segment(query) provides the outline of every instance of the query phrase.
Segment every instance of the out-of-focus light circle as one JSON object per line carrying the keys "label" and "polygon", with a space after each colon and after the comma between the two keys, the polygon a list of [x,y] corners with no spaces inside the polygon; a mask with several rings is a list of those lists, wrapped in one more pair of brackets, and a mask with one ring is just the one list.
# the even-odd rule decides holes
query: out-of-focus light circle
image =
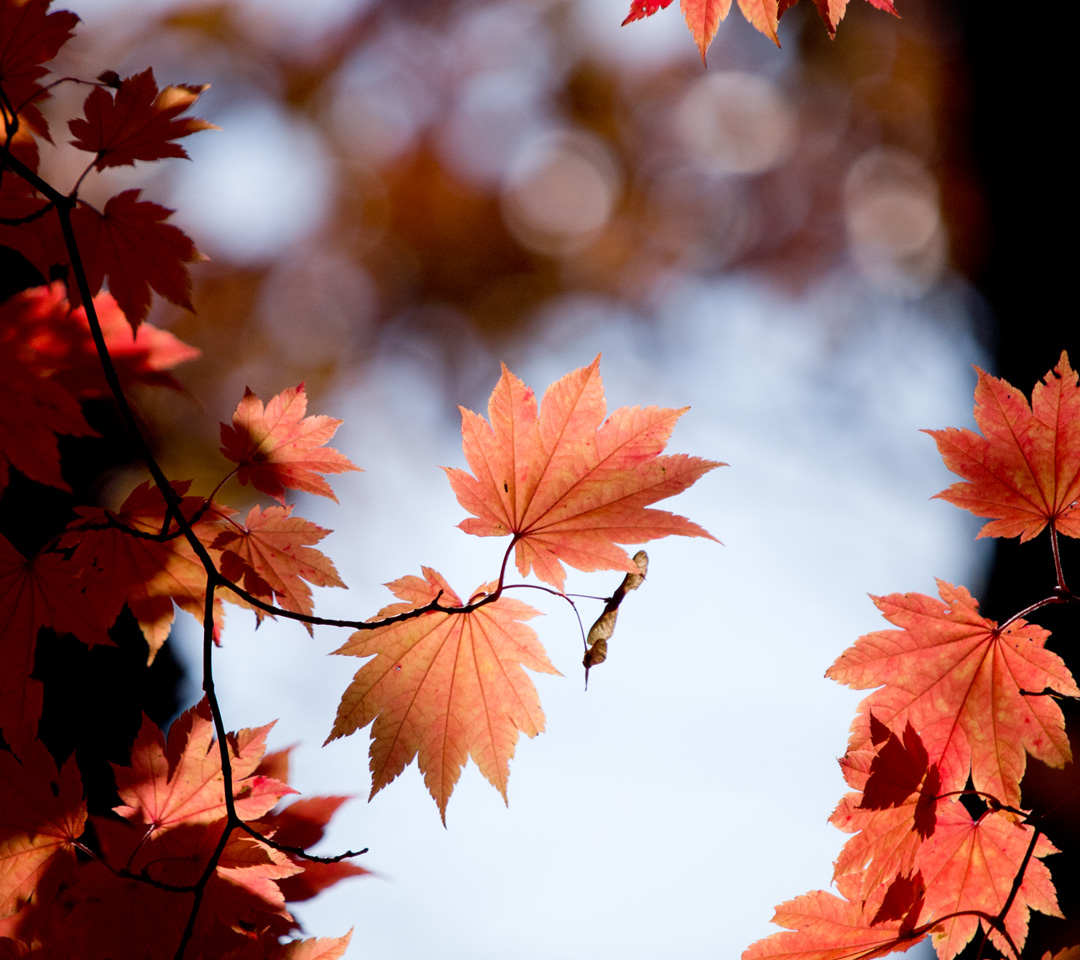
{"label": "out-of-focus light circle", "polygon": [[864,274],[877,286],[899,294],[918,295],[937,279],[945,265],[946,253],[945,232],[941,221],[937,184],[921,158],[912,153],[892,148],[876,148],[861,155],[850,168],[844,183],[844,211],[852,256]]}
{"label": "out-of-focus light circle", "polygon": [[378,305],[378,293],[370,274],[348,259],[325,251],[312,251],[311,255],[296,261],[290,259],[276,265],[260,289],[258,312],[264,330],[288,355],[292,364],[302,367],[333,366],[347,363],[357,344],[364,340]]}
{"label": "out-of-focus light circle", "polygon": [[268,104],[254,103],[214,119],[228,135],[206,136],[187,147],[195,162],[180,169],[171,202],[181,212],[179,217],[205,253],[243,262],[273,259],[321,225],[329,205],[329,186],[336,181],[329,158],[318,136],[302,123]]}
{"label": "out-of-focus light circle", "polygon": [[505,173],[513,157],[520,152],[524,143],[537,134],[541,120],[537,105],[535,88],[513,73],[485,73],[468,80],[450,113],[436,129],[436,145],[441,158],[459,177],[479,185],[497,184]]}
{"label": "out-of-focus light circle", "polygon": [[788,156],[792,147],[795,130],[794,112],[786,96],[775,83],[764,77],[749,73],[733,71],[708,75],[693,85],[683,97],[676,111],[675,122],[677,134],[688,155],[714,173],[759,174],[774,168]]}
{"label": "out-of-focus light circle", "polygon": [[341,71],[330,110],[334,135],[347,155],[355,161],[375,166],[389,163],[413,146],[418,136],[441,114],[450,71],[440,37],[432,30],[409,24],[393,26],[379,33],[370,44],[362,48]]}
{"label": "out-of-focus light circle", "polygon": [[566,131],[541,135],[527,144],[512,163],[502,186],[501,197],[502,213],[507,226],[523,245],[545,254],[565,254],[580,249],[602,229],[611,216],[620,187],[617,165],[609,150],[598,138],[585,133]]}

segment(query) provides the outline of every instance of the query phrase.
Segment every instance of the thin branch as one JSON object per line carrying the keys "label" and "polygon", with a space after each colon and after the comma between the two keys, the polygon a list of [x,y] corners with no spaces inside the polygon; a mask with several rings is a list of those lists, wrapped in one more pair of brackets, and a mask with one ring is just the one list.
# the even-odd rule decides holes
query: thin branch
{"label": "thin branch", "polygon": [[1069,602],[1075,598],[1070,594],[1055,594],[1032,604],[1010,617],[996,628],[998,635],[1002,635],[1010,625],[1019,619],[1027,618],[1032,613],[1042,608],[1047,606]]}
{"label": "thin branch", "polygon": [[1052,551],[1054,559],[1057,591],[1066,595],[1070,595],[1065,580],[1061,559],[1057,531],[1053,521],[1050,523],[1050,536]]}
{"label": "thin branch", "polygon": [[365,854],[370,851],[366,847],[357,851],[347,851],[339,855],[325,856],[310,854],[303,848],[281,843],[259,832],[245,822],[241,821],[236,825],[255,839],[275,849],[308,861],[326,864],[333,864]]}

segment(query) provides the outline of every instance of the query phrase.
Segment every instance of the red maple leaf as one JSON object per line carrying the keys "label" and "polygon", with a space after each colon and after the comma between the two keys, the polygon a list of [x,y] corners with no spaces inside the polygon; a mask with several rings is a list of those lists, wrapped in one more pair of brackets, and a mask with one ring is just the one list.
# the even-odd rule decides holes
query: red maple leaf
{"label": "red maple leaf", "polygon": [[[446,805],[469,755],[506,800],[506,785],[519,731],[533,737],[544,729],[544,718],[535,688],[521,666],[544,673],[557,673],[526,621],[539,613],[521,602],[503,596],[467,614],[432,611],[414,618],[354,634],[335,654],[375,658],[363,666],[344,693],[328,741],[353,733],[373,722],[370,767],[373,777],[371,796],[391,782],[418,755],[420,770],[445,822]],[[407,576],[387,585],[404,602],[386,606],[373,620],[392,617],[438,599],[445,606],[461,606],[459,597],[436,571],[423,567],[424,577]],[[490,593],[496,586],[488,583],[473,595]]]}
{"label": "red maple leaf", "polygon": [[[330,532],[302,518],[291,516],[293,507],[270,506],[265,511],[255,504],[250,511],[243,526],[233,521],[214,539],[213,548],[221,552],[219,569],[222,575],[236,583],[242,582],[248,592],[291,611],[310,615],[313,609],[310,589],[307,584],[344,587],[331,560],[310,545],[318,542]],[[266,615],[260,608],[254,608],[259,621]],[[234,601],[246,606],[239,597]],[[306,624],[310,634],[312,625]]]}
{"label": "red maple leaf", "polygon": [[208,86],[168,86],[159,92],[151,68],[120,81],[115,89],[99,86],[90,91],[84,105],[85,118],[69,120],[69,129],[75,138],[72,142],[78,149],[98,154],[94,165],[97,169],[165,158],[187,158],[186,150],[171,141],[207,129],[217,129],[214,125],[197,118],[181,116]]}
{"label": "red maple leaf", "polygon": [[0,4],[0,86],[7,106],[30,121],[31,125],[48,139],[48,127],[36,104],[48,94],[37,81],[49,71],[42,65],[53,59],[70,37],[80,18],[68,11],[47,12],[52,0],[23,0],[19,2]]}
{"label": "red maple leaf", "polygon": [[248,388],[233,415],[231,425],[220,424],[221,452],[226,458],[238,464],[236,475],[241,484],[251,483],[258,490],[276,498],[284,505],[285,488],[318,494],[337,500],[330,486],[319,474],[338,473],[360,469],[341,453],[324,445],[334,434],[342,421],[326,416],[306,416],[307,398],[303,383],[277,394],[266,405]]}
{"label": "red maple leaf", "polygon": [[[733,0],[679,0],[683,15],[704,62],[707,50],[718,31],[719,25],[728,15]],[[779,18],[798,0],[738,0],[738,4],[749,23],[779,46],[777,30]],[[848,0],[815,0],[815,4],[831,36],[835,36],[836,28],[846,9]],[[630,11],[622,25],[650,16],[670,5],[673,0],[632,0]],[[897,15],[890,0],[868,0],[874,7]]]}
{"label": "red maple leaf", "polygon": [[716,539],[691,520],[647,506],[683,491],[720,463],[684,455],[661,455],[673,428],[686,409],[619,408],[604,422],[606,408],[597,357],[589,367],[577,369],[549,387],[538,412],[534,393],[505,367],[489,402],[489,421],[462,407],[463,450],[475,477],[457,468],[444,468],[460,504],[475,517],[458,524],[463,531],[480,536],[513,535],[518,569],[524,576],[533,568],[539,578],[562,590],[565,579],[564,562],[581,570],[615,569],[637,574],[639,569],[618,543],[641,543],[673,534]]}
{"label": "red maple leaf", "polygon": [[7,488],[10,467],[15,467],[30,480],[66,491],[72,489],[62,478],[57,435],[97,436],[86,421],[77,400],[65,387],[49,378],[39,376],[27,369],[12,356],[0,356],[0,492]]}
{"label": "red maple leaf", "polygon": [[[340,806],[352,798],[344,796],[318,796],[296,799],[284,806],[280,805],[255,825],[264,836],[272,836],[275,842],[290,847],[310,850],[323,838],[326,826]],[[293,861],[303,867],[303,871],[277,882],[287,902],[305,901],[342,879],[354,876],[369,875],[370,871],[347,860],[326,863],[300,858],[286,851]],[[265,755],[255,773],[284,781],[288,779],[290,748]]]}
{"label": "red maple leaf", "polygon": [[[93,340],[85,308],[71,308],[62,282],[22,291],[0,305],[0,343],[3,349],[17,356],[24,366],[63,385],[73,394],[81,398],[103,396],[109,392]],[[111,358],[123,385],[141,384],[166,386],[180,390],[180,384],[168,371],[176,365],[200,357],[201,351],[182,342],[171,333],[148,323],[141,324],[135,336],[113,297],[105,292],[94,298],[94,305]]]}
{"label": "red maple leaf", "polygon": [[351,931],[342,937],[338,938],[316,938],[300,941],[294,941],[279,947],[279,952],[275,952],[268,960],[339,960],[351,940]]}
{"label": "red maple leaf", "polygon": [[[150,663],[168,636],[174,616],[173,603],[202,620],[207,580],[206,568],[170,519],[165,540],[150,538],[166,529],[166,507],[161,492],[145,483],[135,489],[117,512],[89,506],[75,509],[81,518],[70,523],[59,544],[73,551],[71,559],[82,567],[84,577],[91,583],[98,606],[106,612],[104,622],[111,623],[126,602],[136,618],[149,645]],[[200,498],[183,496],[191,482],[172,483],[173,490],[181,499],[181,509],[200,541],[213,552],[211,545],[233,509]],[[215,634],[219,629],[220,601],[215,598]]]}
{"label": "red maple leaf", "polygon": [[909,721],[919,732],[930,762],[940,767],[942,792],[963,790],[970,772],[975,787],[1007,805],[1018,806],[1027,752],[1051,766],[1061,767],[1072,757],[1061,711],[1053,697],[1042,693],[1048,689],[1067,696],[1080,696],[1080,690],[1061,658],[1043,646],[1050,632],[1017,618],[1003,630],[978,614],[978,605],[965,588],[938,581],[941,601],[918,593],[872,598],[887,620],[902,629],[875,632],[862,637],[827,670],[827,676],[858,690],[885,685],[861,702],[849,743],[849,751],[865,750],[871,745],[870,712],[893,731],[902,731]]}
{"label": "red maple leaf", "polygon": [[1003,380],[991,376],[978,368],[975,415],[982,436],[966,429],[926,430],[935,440],[947,467],[965,480],[936,495],[981,517],[994,518],[981,529],[979,536],[1020,537],[1022,543],[1038,535],[1048,523],[1059,533],[1080,538],[1080,388],[1077,373],[1071,368],[1064,350],[1056,367],[1033,389],[1031,406],[1022,393]]}
{"label": "red maple leaf", "polygon": [[98,607],[95,593],[80,575],[80,568],[59,553],[45,552],[28,561],[4,537],[0,535],[0,647],[3,651],[4,668],[0,673],[0,727],[8,744],[17,745],[36,737],[42,706],[42,683],[30,676],[34,667],[37,636],[42,627],[52,628],[58,635],[71,634],[88,644],[113,644],[106,631],[112,620]]}
{"label": "red maple leaf", "polygon": [[[199,881],[218,844],[225,821],[176,824],[170,831],[148,833],[143,826],[94,817],[94,825],[106,864],[123,866],[132,876],[118,874],[98,861],[82,865],[64,898],[72,903],[67,913],[51,918],[50,939],[68,950],[62,956],[77,956],[82,960],[111,960],[137,957],[141,960],[173,960],[190,913],[191,896],[135,878],[145,877],[156,883],[190,887]],[[240,832],[233,832],[207,885],[187,955],[198,957],[231,957],[252,946],[259,947],[254,957],[270,956],[280,937],[296,928],[276,881],[301,870],[284,855]]]}
{"label": "red maple leaf", "polygon": [[11,916],[34,894],[43,871],[55,857],[65,853],[74,860],[74,843],[83,833],[86,817],[81,780],[74,756],[69,757],[58,775],[54,760],[40,741],[33,740],[21,745],[19,757],[5,750],[0,750],[0,918]]}
{"label": "red maple leaf", "polygon": [[[139,200],[140,189],[124,191],[109,199],[101,213],[81,202],[72,213],[72,222],[91,293],[96,294],[108,276],[109,290],[135,331],[147,316],[151,301],[151,288],[175,304],[193,311],[190,298],[191,281],[185,264],[205,259],[184,232],[164,221],[174,212],[153,202]],[[73,303],[79,303],[77,288],[69,282],[69,295]]]}
{"label": "red maple leaf", "polygon": [[[263,835],[271,835],[275,842],[288,846],[309,849],[322,839],[326,825],[338,808],[350,798],[341,796],[323,796],[298,799],[265,817],[259,825],[268,827]],[[303,872],[281,879],[278,884],[287,902],[306,901],[342,879],[370,874],[368,870],[345,860],[334,863],[325,863],[301,859],[289,854],[291,859],[303,868]]]}

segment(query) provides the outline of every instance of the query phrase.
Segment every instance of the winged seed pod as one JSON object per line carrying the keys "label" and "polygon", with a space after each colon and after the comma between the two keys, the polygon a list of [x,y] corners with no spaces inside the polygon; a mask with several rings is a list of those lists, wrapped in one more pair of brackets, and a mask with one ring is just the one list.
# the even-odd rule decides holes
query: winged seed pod
{"label": "winged seed pod", "polygon": [[620,585],[608,600],[601,615],[591,627],[587,636],[587,650],[583,659],[585,670],[585,685],[587,690],[588,674],[591,667],[603,662],[607,656],[607,642],[613,634],[620,604],[627,593],[638,588],[646,578],[648,566],[648,557],[646,551],[640,550],[631,558],[640,571],[640,574],[627,574]]}

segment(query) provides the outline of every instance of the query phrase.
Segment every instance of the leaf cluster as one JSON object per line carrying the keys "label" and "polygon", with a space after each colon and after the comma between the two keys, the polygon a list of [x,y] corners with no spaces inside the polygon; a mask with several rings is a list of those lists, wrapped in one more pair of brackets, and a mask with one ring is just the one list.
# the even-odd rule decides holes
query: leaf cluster
{"label": "leaf cluster", "polygon": [[[624,594],[643,579],[646,561],[621,547],[672,535],[713,538],[699,525],[652,505],[682,491],[719,463],[663,451],[682,410],[626,407],[607,416],[598,358],[549,387],[542,402],[504,366],[485,418],[462,408],[465,469],[446,468],[451,487],[471,517],[459,525],[467,534],[510,537],[497,577],[463,598],[432,568],[389,584],[398,600],[369,619],[332,620],[315,615],[311,586],[345,586],[319,545],[329,532],[297,515],[287,498],[301,492],[337,499],[326,476],[359,469],[328,443],[342,421],[309,412],[303,383],[263,401],[248,389],[221,430],[222,478],[212,491],[166,477],[150,449],[128,395],[134,385],[181,389],[171,370],[200,353],[147,321],[153,291],[190,310],[188,265],[201,259],[191,240],[168,221],[172,212],[125,189],[96,209],[79,195],[86,178],[110,168],[187,156],[177,141],[213,125],[187,115],[205,86],[159,87],[150,69],[125,78],[106,70],[92,83],[65,77],[44,85],[48,63],[73,34],[75,15],[49,10],[51,0],[0,0],[0,243],[15,247],[51,283],[21,292],[0,307],[0,426],[6,434],[0,458],[0,494],[11,484],[13,470],[34,483],[68,491],[61,438],[94,436],[82,406],[90,399],[113,401],[150,474],[116,509],[83,502],[63,529],[27,555],[0,535],[0,766],[0,951],[16,956],[300,958],[340,956],[349,939],[281,941],[299,930],[286,905],[366,870],[347,862],[356,852],[324,858],[308,853],[345,797],[288,800],[287,756],[264,754],[268,726],[226,733],[214,685],[213,649],[224,637],[224,603],[304,624],[349,627],[354,634],[335,652],[367,660],[344,693],[328,740],[371,726],[372,796],[416,759],[442,817],[461,769],[470,756],[504,797],[519,731],[533,737],[545,724],[536,691],[524,669],[557,673],[528,622],[539,613],[507,593],[528,586],[565,599],[566,567],[627,573],[590,634],[586,666],[598,664]],[[41,631],[108,646],[122,611],[131,612],[153,662],[170,634],[177,607],[203,624],[203,700],[163,731],[145,717],[125,763],[112,764],[119,803],[105,816],[89,813],[78,758],[52,756],[39,738],[45,691],[35,669]],[[81,116],[69,121],[70,148],[91,155],[68,191],[41,177],[40,150],[53,143],[42,104],[58,83],[88,86]],[[276,502],[240,512],[217,497],[232,476]],[[535,574],[546,586],[506,582],[511,554],[521,575]]]}
{"label": "leaf cluster", "polygon": [[[1051,811],[1025,808],[1021,792],[1028,756],[1058,769],[1074,759],[1059,700],[1080,697],[1080,689],[1061,656],[1046,647],[1051,632],[1027,619],[1048,606],[1078,602],[1064,580],[1058,537],[1080,535],[1075,519],[1080,461],[1080,383],[1064,351],[1056,367],[1034,388],[1031,401],[1006,382],[978,370],[975,417],[980,433],[965,429],[929,430],[947,466],[963,479],[937,496],[990,520],[978,535],[1034,538],[1047,528],[1057,576],[1051,593],[999,624],[978,614],[978,603],[966,588],[939,581],[939,597],[903,593],[871,598],[893,628],[866,634],[836,660],[826,675],[852,688],[875,690],[860,703],[840,769],[850,789],[829,820],[851,836],[834,865],[834,881],[840,896],[818,890],[778,906],[773,921],[786,929],[749,947],[743,960],[868,958],[908,949],[929,936],[940,960],[952,960],[978,935],[978,956],[993,948],[1000,956],[1020,960],[1033,910],[1055,917],[1063,916],[1046,858],[1057,851],[1041,824]],[[1079,945],[1070,945],[1056,956],[1072,956]]]}

